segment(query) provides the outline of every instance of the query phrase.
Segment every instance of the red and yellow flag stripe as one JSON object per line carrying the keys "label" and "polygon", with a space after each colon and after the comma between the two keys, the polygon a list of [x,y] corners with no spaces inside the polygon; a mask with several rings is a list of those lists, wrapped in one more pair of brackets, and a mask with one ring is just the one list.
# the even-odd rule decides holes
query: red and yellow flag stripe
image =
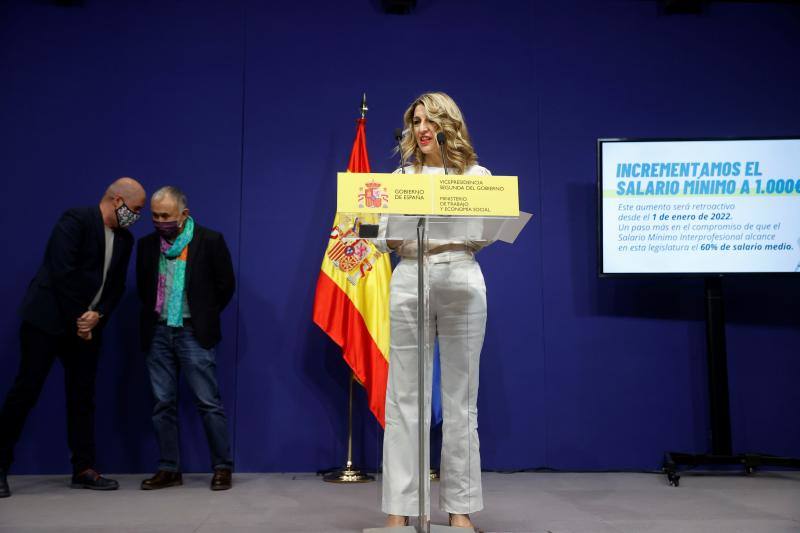
{"label": "red and yellow flag stripe", "polygon": [[[342,226],[336,215],[317,283],[312,320],[321,328],[342,348],[344,358],[357,378],[366,389],[369,407],[380,423],[384,425],[385,397],[388,374],[389,340],[389,286],[391,275],[391,266],[388,255],[378,251],[371,242],[355,238],[350,228]],[[369,173],[370,169],[366,147],[365,119],[358,120],[357,130],[348,168],[350,172]]]}

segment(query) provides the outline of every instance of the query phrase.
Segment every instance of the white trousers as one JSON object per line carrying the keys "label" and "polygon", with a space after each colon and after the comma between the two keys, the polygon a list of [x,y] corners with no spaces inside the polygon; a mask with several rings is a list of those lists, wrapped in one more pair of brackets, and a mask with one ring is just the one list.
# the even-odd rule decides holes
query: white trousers
{"label": "white trousers", "polygon": [[[443,419],[440,479],[440,509],[448,513],[467,514],[483,509],[477,416],[477,403],[479,376],[479,360],[485,332],[487,308],[485,283],[480,267],[469,253],[454,254],[448,252],[450,262],[435,262],[438,256],[433,256],[428,264],[429,292],[428,341],[431,349],[426,352],[425,417],[426,436],[430,434],[430,419],[433,334],[438,334],[441,371],[441,387]],[[386,422],[383,449],[383,480],[382,511],[388,514],[414,516],[419,514],[418,413],[417,259],[403,259],[394,270],[391,282],[390,305],[391,337],[385,418]],[[424,472],[429,472],[429,438],[426,437]],[[426,474],[426,494],[430,495],[430,479]],[[426,498],[426,515],[430,516],[430,501]]]}

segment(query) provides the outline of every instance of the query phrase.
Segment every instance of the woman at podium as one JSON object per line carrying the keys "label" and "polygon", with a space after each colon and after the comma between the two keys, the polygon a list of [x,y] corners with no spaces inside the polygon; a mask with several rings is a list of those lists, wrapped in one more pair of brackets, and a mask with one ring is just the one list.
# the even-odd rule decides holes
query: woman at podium
{"label": "woman at podium", "polygon": [[[468,515],[483,509],[477,416],[479,360],[485,333],[487,306],[484,279],[474,254],[488,242],[468,239],[456,230],[451,238],[435,233],[428,241],[426,250],[429,285],[429,344],[433,345],[433,335],[437,335],[440,350],[443,420],[440,477],[440,509],[449,514],[450,526],[474,528]],[[385,245],[401,258],[391,278],[390,314],[391,328],[389,373],[386,397],[382,510],[388,515],[386,526],[408,525],[408,517],[419,514],[418,414],[417,273],[417,240],[389,241]],[[415,100],[403,114],[405,133],[399,143],[402,163],[396,173],[445,174],[464,175],[491,175],[487,169],[479,165],[460,109],[448,95],[439,92],[424,94]],[[426,359],[425,403],[430,414],[432,354],[428,353]],[[429,467],[429,446],[425,446],[425,472]],[[430,516],[428,501],[425,515]],[[429,429],[430,417],[424,420]]]}

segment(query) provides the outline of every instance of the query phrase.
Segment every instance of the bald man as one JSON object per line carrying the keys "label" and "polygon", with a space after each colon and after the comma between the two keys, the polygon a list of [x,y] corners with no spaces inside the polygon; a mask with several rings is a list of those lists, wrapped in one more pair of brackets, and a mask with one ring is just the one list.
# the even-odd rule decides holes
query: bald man
{"label": "bald man", "polygon": [[68,436],[73,472],[71,487],[113,491],[119,484],[95,471],[94,402],[95,382],[102,330],[124,292],[127,269],[134,239],[127,228],[137,220],[146,200],[145,190],[135,179],[125,177],[117,180],[108,187],[98,206],[70,209],[63,213],[52,231],[41,266],[28,287],[20,309],[22,321],[20,332],[21,357],[18,374],[0,411],[0,497],[10,497],[7,474],[13,460],[13,450],[19,438],[28,414],[35,404],[54,361],[59,359],[64,369]]}

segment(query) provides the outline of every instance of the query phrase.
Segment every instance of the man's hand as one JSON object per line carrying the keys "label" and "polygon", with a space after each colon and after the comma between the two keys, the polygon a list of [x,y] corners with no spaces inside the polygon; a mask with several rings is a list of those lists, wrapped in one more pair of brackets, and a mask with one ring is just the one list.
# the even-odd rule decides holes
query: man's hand
{"label": "man's hand", "polygon": [[77,325],[79,334],[82,333],[90,333],[97,325],[99,321],[100,317],[99,313],[95,311],[87,311],[77,319]]}
{"label": "man's hand", "polygon": [[92,333],[90,329],[88,332],[83,332],[80,330],[77,331],[77,336],[82,339],[86,341],[90,341],[92,338]]}

